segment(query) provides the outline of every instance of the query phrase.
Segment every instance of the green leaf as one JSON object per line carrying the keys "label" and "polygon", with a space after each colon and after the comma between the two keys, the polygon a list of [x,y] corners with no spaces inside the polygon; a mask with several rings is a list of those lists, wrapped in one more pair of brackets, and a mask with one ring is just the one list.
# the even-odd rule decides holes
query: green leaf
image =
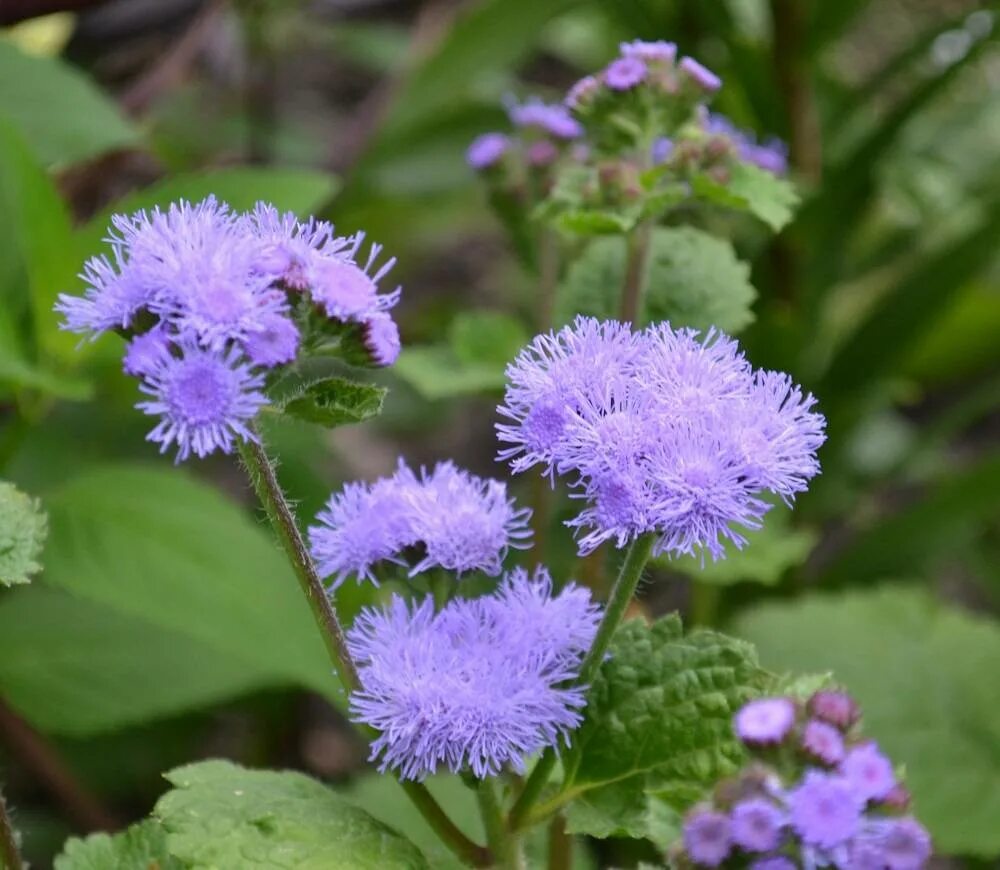
{"label": "green leaf", "polygon": [[858,698],[864,713],[866,733],[879,740],[894,761],[904,766],[915,798],[915,814],[929,827],[937,849],[943,853],[995,856],[1000,850],[1000,788],[1000,717],[1000,683],[994,677],[1000,670],[1000,630],[996,623],[939,605],[923,590],[889,587],[837,596],[817,596],[801,602],[765,605],[742,616],[734,629],[757,644],[765,664],[774,668],[829,670]]}
{"label": "green leaf", "polygon": [[125,615],[134,616],[228,654],[260,670],[308,685],[336,699],[341,697],[316,628],[295,579],[268,530],[257,526],[234,504],[180,470],[123,464],[98,467],[79,475],[45,497],[50,517],[50,535],[44,561],[46,582]]}
{"label": "green leaf", "polygon": [[225,761],[207,761],[178,768],[165,775],[175,787],[158,801],[153,812],[167,833],[168,850],[192,870],[212,870],[225,867],[258,868],[293,867],[302,870],[422,870],[429,866],[417,848],[397,833],[314,780],[299,773],[249,770]]}
{"label": "green leaf", "polygon": [[[69,214],[54,185],[33,155],[30,147],[14,127],[0,119],[0,206],[5,218],[5,231],[14,234],[13,250],[21,266],[11,275],[15,282],[23,281],[29,297],[22,302],[32,326],[31,333],[43,354],[53,354],[69,357],[79,338],[58,330],[58,316],[51,310],[59,292],[70,287],[80,266],[74,249]],[[7,368],[17,376],[36,368],[26,342],[20,353],[11,355],[8,348],[1,352]],[[0,296],[7,305],[23,307],[17,298],[24,288],[0,285]]]}
{"label": "green leaf", "polygon": [[139,141],[139,134],[121,115],[113,101],[103,95],[96,86],[72,67],[55,58],[42,58],[24,53],[8,41],[0,39],[0,114],[17,126],[38,158],[45,164],[65,164],[91,157],[112,149],[136,146]]}
{"label": "green leaf", "polygon": [[174,175],[119,200],[85,224],[77,234],[77,249],[83,257],[102,251],[111,216],[116,213],[129,213],[158,206],[163,208],[180,199],[196,202],[212,194],[238,211],[251,209],[259,201],[267,201],[283,211],[292,211],[301,216],[306,216],[318,210],[333,197],[338,187],[336,176],[313,170],[281,168],[234,167]]}
{"label": "green leaf", "polygon": [[689,555],[671,559],[661,557],[660,562],[670,568],[684,573],[698,581],[716,585],[727,585],[747,581],[770,585],[777,584],[786,571],[803,563],[817,542],[819,536],[812,530],[791,528],[788,522],[792,511],[782,506],[777,506],[768,513],[761,529],[744,533],[748,543],[740,550],[727,541],[725,557],[715,561],[697,559]]}
{"label": "green leaf", "polygon": [[583,236],[620,235],[627,233],[634,227],[639,215],[629,216],[610,210],[586,209],[568,211],[558,215],[555,220],[556,227],[565,233]]}
{"label": "green leaf", "polygon": [[310,384],[282,404],[281,413],[309,422],[319,424],[331,428],[342,425],[362,422],[377,415],[381,412],[387,389],[370,384],[360,383],[337,377],[330,377]]}
{"label": "green leaf", "polygon": [[41,568],[39,561],[47,532],[47,517],[38,500],[31,497],[18,490],[12,483],[0,480],[0,587],[28,583]]}
{"label": "green leaf", "polygon": [[467,365],[490,365],[503,370],[529,340],[526,330],[519,320],[507,314],[491,311],[473,311],[458,314],[451,323],[449,329],[449,343],[457,359]]}
{"label": "green leaf", "polygon": [[669,838],[675,821],[672,811],[680,812],[699,798],[707,787],[737,767],[744,754],[731,729],[734,711],[761,690],[767,681],[750,644],[710,631],[696,631],[684,636],[678,616],[670,615],[649,626],[637,620],[620,628],[590,693],[584,721],[563,760],[567,771],[565,790],[553,799],[554,804],[583,800],[582,806],[569,810],[574,831],[603,837],[615,831],[615,817],[621,813],[621,831],[643,831],[645,837]]}
{"label": "green leaf", "polygon": [[394,367],[394,372],[403,380],[409,384],[424,398],[432,401],[488,392],[501,393],[505,385],[504,367],[493,364],[463,364],[450,347],[441,345],[405,347]]}
{"label": "green leaf", "polygon": [[647,839],[663,851],[676,841],[681,831],[681,814],[656,794],[636,789],[633,783],[625,782],[611,784],[580,796],[569,805],[565,813],[567,833],[583,834],[600,839],[611,837],[625,837],[635,839]]}
{"label": "green leaf", "polygon": [[[668,320],[675,326],[687,326],[703,329],[713,326],[731,333],[737,332],[753,320],[751,306],[757,295],[749,280],[749,266],[738,259],[730,243],[692,227],[660,228],[654,230],[650,245],[646,293],[641,321],[645,323]],[[621,238],[602,238],[591,241],[582,256],[571,265],[557,295],[557,311],[560,321],[567,322],[579,313],[604,318],[616,317],[619,296],[624,279],[626,242]]]}
{"label": "green leaf", "polygon": [[38,584],[6,594],[0,600],[0,695],[25,718],[43,732],[83,738],[106,733],[223,701],[259,689],[289,682],[289,678],[261,662],[253,662],[224,652],[217,645],[198,640],[187,633],[165,629],[150,620],[133,616]]}
{"label": "green leaf", "polygon": [[769,226],[774,232],[778,232],[789,223],[800,200],[791,182],[749,163],[735,161],[731,164],[729,180],[724,184],[705,174],[697,174],[692,181],[692,188],[696,195],[710,202],[728,208],[748,211]]}
{"label": "green leaf", "polygon": [[72,838],[68,840],[61,854],[54,859],[54,870],[180,870],[184,866],[168,853],[166,836],[161,826],[155,820],[146,820],[135,824],[117,834],[96,833],[84,838]]}

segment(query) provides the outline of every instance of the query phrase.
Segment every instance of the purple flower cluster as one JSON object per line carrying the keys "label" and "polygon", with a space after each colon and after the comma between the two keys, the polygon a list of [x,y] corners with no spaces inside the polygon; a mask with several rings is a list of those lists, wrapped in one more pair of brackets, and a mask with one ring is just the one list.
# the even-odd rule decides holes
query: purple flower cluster
{"label": "purple flower cluster", "polygon": [[911,817],[898,815],[908,805],[908,794],[897,780],[891,764],[874,742],[863,740],[856,732],[858,712],[855,702],[842,691],[816,692],[804,707],[787,698],[767,698],[748,703],[736,715],[733,728],[748,749],[766,759],[777,760],[779,768],[754,763],[735,779],[719,785],[713,803],[697,806],[685,819],[681,866],[774,868],[835,867],[844,870],[918,870],[926,865],[931,853],[930,835]]}
{"label": "purple flower cluster", "polygon": [[111,256],[96,256],[87,261],[81,275],[87,286],[82,296],[61,294],[56,306],[67,330],[96,336],[113,329],[129,340],[122,364],[126,373],[141,379],[140,390],[151,398],[136,407],[161,419],[147,437],[165,451],[176,444],[178,462],[193,453],[202,457],[216,450],[231,452],[235,440],[252,438],[248,423],[267,401],[262,391],[266,371],[295,360],[302,339],[301,324],[312,312],[330,321],[357,324],[374,363],[390,365],[399,353],[399,334],[388,310],[398,301],[399,291],[380,295],[377,285],[394,263],[375,266],[381,249],[374,245],[362,259],[363,234],[339,238],[329,223],[313,220],[304,223],[261,202],[251,213],[238,213],[211,197],[195,205],[182,201],[166,209],[112,217]]}
{"label": "purple flower cluster", "polygon": [[322,577],[333,577],[332,586],[334,590],[351,575],[378,584],[373,569],[380,561],[404,565],[404,555],[417,553],[409,572],[411,576],[435,567],[461,573],[478,570],[491,575],[499,574],[508,548],[528,547],[530,509],[517,508],[501,481],[476,477],[448,462],[440,463],[429,472],[422,469],[417,476],[401,459],[394,475],[370,483],[350,483],[333,495],[309,531],[310,548]]}
{"label": "purple flower cluster", "polygon": [[702,115],[702,125],[706,133],[713,136],[721,136],[731,141],[739,158],[744,161],[779,176],[788,173],[788,149],[786,144],[778,138],[770,138],[760,143],[752,132],[739,128],[728,118],[722,114],[705,111]]}
{"label": "purple flower cluster", "polygon": [[351,717],[382,732],[372,745],[371,758],[380,762],[380,771],[393,770],[403,779],[421,779],[444,766],[454,772],[469,770],[478,778],[498,774],[505,766],[523,772],[525,757],[560,742],[580,723],[586,687],[569,687],[596,632],[600,614],[586,590],[570,585],[554,596],[548,573],[541,567],[531,576],[521,569],[508,574],[496,595],[475,599],[455,599],[436,614],[430,598],[413,605],[395,596],[385,610],[364,610],[348,634],[348,645],[358,664],[361,688],[350,696]]}
{"label": "purple flower cluster", "polygon": [[537,336],[508,368],[505,402],[499,408],[498,438],[507,446],[498,453],[517,473],[539,465],[547,476],[564,475],[586,507],[568,524],[580,533],[580,548],[585,554],[610,538],[620,547],[647,531],[659,534],[657,551],[676,554],[708,551],[715,559],[723,556],[725,539],[740,547],[746,542],[738,528],[756,529],[771,504],[760,497],[767,491],[790,502],[820,470],[815,453],[824,440],[825,418],[811,409],[816,403],[784,374],[752,369],[733,340],[715,331],[674,330],[666,322],[634,334],[628,325],[580,317],[562,330]]}

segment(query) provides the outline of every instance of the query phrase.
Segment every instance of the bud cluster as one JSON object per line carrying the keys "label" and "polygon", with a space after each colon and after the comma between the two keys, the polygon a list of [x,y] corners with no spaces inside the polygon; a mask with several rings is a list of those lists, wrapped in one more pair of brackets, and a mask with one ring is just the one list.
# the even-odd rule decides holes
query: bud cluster
{"label": "bud cluster", "polygon": [[682,843],[669,858],[677,868],[714,867],[789,870],[800,867],[833,867],[847,870],[918,870],[927,864],[932,846],[926,830],[911,816],[905,814],[910,800],[891,763],[875,743],[859,734],[859,707],[847,693],[824,689],[813,694],[804,705],[783,697],[759,699],[746,704],[734,718],[735,733],[754,758],[737,776],[719,783],[708,801],[693,808],[685,818]]}

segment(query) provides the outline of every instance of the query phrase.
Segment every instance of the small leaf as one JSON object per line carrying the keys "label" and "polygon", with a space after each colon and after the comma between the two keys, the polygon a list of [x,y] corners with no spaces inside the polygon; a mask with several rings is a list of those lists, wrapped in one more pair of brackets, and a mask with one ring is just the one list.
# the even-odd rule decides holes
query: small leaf
{"label": "small leaf", "polygon": [[54,859],[54,870],[181,870],[183,864],[168,853],[166,836],[161,826],[155,820],[143,820],[116,834],[97,833],[84,838],[72,838],[67,841],[61,854]]}
{"label": "small leaf", "polygon": [[342,425],[362,422],[377,415],[381,412],[387,389],[373,385],[355,382],[336,377],[329,377],[311,384],[281,405],[281,413],[309,422],[320,424],[330,428]]}
{"label": "small leaf", "polygon": [[47,518],[38,501],[18,490],[13,484],[0,480],[0,585],[5,586],[28,583],[33,575],[42,569],[39,562],[47,532]]}
{"label": "small leaf", "polygon": [[27,55],[5,39],[0,41],[0,113],[19,129],[40,161],[46,164],[75,162],[112,149],[134,146],[139,142],[138,132],[120,114],[116,105],[76,69],[57,59]]}
{"label": "small leaf", "polygon": [[431,401],[452,398],[457,396],[502,391],[505,384],[504,367],[494,364],[463,364],[450,347],[439,345],[428,345],[404,348],[394,368],[395,373],[414,388],[422,397]]}
{"label": "small leaf", "polygon": [[249,770],[225,761],[207,761],[175,769],[165,776],[176,787],[158,800],[153,813],[165,829],[170,853],[178,857],[189,870],[230,867],[243,869],[284,867],[320,870],[423,870],[429,866],[417,848],[399,834],[311,778],[298,773]]}
{"label": "small leaf", "polygon": [[[741,705],[760,692],[768,680],[749,644],[711,631],[697,631],[684,636],[679,618],[672,614],[649,626],[639,621],[629,622],[616,633],[607,658],[590,692],[585,718],[564,758],[567,775],[565,792],[553,801],[584,800],[584,806],[571,810],[575,831],[605,837],[614,827],[614,814],[623,812],[622,830],[644,830],[646,837],[669,836],[674,816],[665,809],[681,812],[697,800],[714,781],[735,769],[744,753],[732,730],[732,716]],[[666,808],[658,806],[652,799],[665,802]]]}
{"label": "small leaf", "polygon": [[793,529],[789,527],[790,510],[779,505],[768,513],[761,529],[746,532],[747,544],[740,550],[727,541],[725,557],[716,561],[698,559],[688,555],[670,559],[663,557],[659,561],[671,569],[683,572],[696,581],[717,585],[727,585],[747,581],[770,585],[777,584],[787,570],[802,564],[817,542],[818,536],[814,531],[806,529]]}
{"label": "small leaf", "polygon": [[723,183],[703,173],[695,175],[691,182],[693,192],[699,197],[720,206],[749,212],[765,223],[775,232],[780,231],[791,219],[800,200],[793,185],[788,181],[754,165],[735,160],[730,167],[729,181]]}
{"label": "small leaf", "polygon": [[565,212],[559,215],[555,220],[556,227],[563,232],[582,236],[621,235],[630,231],[635,225],[640,215],[627,215],[609,210],[587,209],[579,209]]}
{"label": "small leaf", "polygon": [[484,364],[504,368],[529,340],[522,323],[512,316],[500,312],[486,311],[463,312],[455,317],[449,328],[449,343],[457,358],[463,363],[471,365]]}
{"label": "small leaf", "polygon": [[918,818],[928,826],[940,852],[994,857],[1000,850],[1000,790],[996,787],[1000,779],[1000,719],[996,716],[1000,706],[1000,631],[995,622],[940,605],[923,589],[887,587],[841,595],[814,596],[799,602],[766,604],[740,617],[734,630],[758,644],[764,663],[773,668],[828,670],[860,701],[866,733],[879,741],[895,763],[905,766]]}
{"label": "small leaf", "polygon": [[[737,332],[753,320],[751,306],[757,295],[749,280],[749,266],[738,259],[730,243],[691,227],[661,228],[654,229],[651,239],[642,324],[668,319],[672,325],[703,329],[713,326],[731,333]],[[561,321],[567,322],[580,313],[602,318],[615,317],[624,276],[626,248],[624,238],[597,238],[589,244],[583,255],[573,263],[558,291],[557,312]]]}

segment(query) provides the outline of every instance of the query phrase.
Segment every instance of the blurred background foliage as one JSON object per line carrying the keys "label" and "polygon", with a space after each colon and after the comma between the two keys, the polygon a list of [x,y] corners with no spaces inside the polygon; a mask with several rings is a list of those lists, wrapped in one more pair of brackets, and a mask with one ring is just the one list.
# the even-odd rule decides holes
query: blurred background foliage
{"label": "blurred background foliage", "polygon": [[[396,0],[0,0],[0,476],[41,499],[51,527],[38,584],[0,591],[0,766],[32,861],[46,867],[67,833],[114,827],[145,814],[164,788],[161,770],[217,754],[260,765],[298,767],[345,784],[372,812],[409,831],[415,825],[365,774],[362,749],[342,726],[339,695],[291,575],[258,521],[234,465],[218,459],[176,470],[146,443],[134,387],[119,372],[120,340],[111,335],[76,352],[76,338],[59,332],[50,306],[102,240],[110,213],[214,193],[241,209],[259,199],[369,233],[398,257],[404,354],[397,369],[379,377],[391,390],[379,420],[328,432],[282,421],[267,433],[282,459],[281,478],[307,521],[340,481],[386,472],[400,453],[416,463],[453,456],[476,471],[496,474],[492,426],[505,363],[532,331],[536,278],[519,265],[463,156],[472,136],[504,125],[503,95],[558,95],[582,74],[606,63],[624,38],[672,39],[726,80],[716,106],[744,127],[785,138],[803,203],[795,220],[775,239],[749,227],[735,237],[758,294],[754,321],[740,334],[754,364],[788,370],[817,394],[831,425],[822,476],[793,513],[776,511],[746,551],[718,564],[663,562],[643,590],[648,613],[680,608],[689,621],[714,624],[752,639],[774,670],[832,671],[857,694],[869,717],[868,731],[908,768],[920,815],[956,866],[991,866],[1000,854],[1000,381],[1000,5],[969,0]],[[571,541],[553,522],[551,559],[563,576],[572,563]],[[643,850],[610,840],[600,846],[601,861],[626,864]],[[348,585],[337,596],[349,616],[372,595]],[[461,790],[445,779],[431,786],[464,817]]]}

